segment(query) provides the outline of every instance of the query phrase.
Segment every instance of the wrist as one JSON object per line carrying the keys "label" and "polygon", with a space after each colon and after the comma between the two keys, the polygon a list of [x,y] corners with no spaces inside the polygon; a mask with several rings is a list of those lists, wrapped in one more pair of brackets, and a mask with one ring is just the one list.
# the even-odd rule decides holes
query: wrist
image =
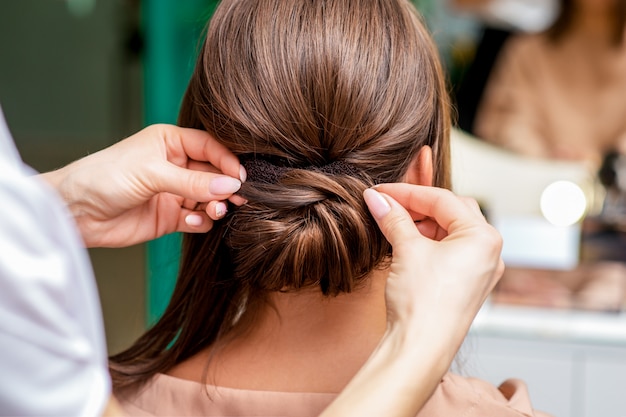
{"label": "wrist", "polygon": [[39,177],[43,180],[55,190],[61,197],[66,204],[68,204],[69,193],[67,189],[66,179],[67,175],[67,166],[53,171],[40,174]]}
{"label": "wrist", "polygon": [[53,171],[39,174],[38,177],[45,181],[49,185],[53,188],[58,191],[60,185],[63,179],[63,173],[59,172],[64,169],[63,168]]}
{"label": "wrist", "polygon": [[39,177],[47,183],[57,192],[69,208],[76,199],[75,185],[71,175],[71,164],[65,167],[49,172],[40,174]]}
{"label": "wrist", "polygon": [[80,220],[85,210],[85,199],[89,194],[84,180],[79,173],[77,166],[80,161],[76,161],[69,165],[51,172],[40,174],[40,178],[50,185],[60,197],[68,210],[73,217],[82,234],[83,233]]}
{"label": "wrist", "polygon": [[[424,321],[413,323],[398,323],[390,324],[383,339],[384,343],[379,344],[381,349],[387,349],[387,352],[381,352],[391,360],[402,358],[402,366],[428,367],[431,373],[443,376],[448,371],[449,367],[462,343],[466,333],[457,328],[445,327]],[[428,358],[428,364],[423,363],[423,358]]]}
{"label": "wrist", "polygon": [[412,334],[413,329],[401,323],[395,323],[390,326],[376,349],[362,368],[322,416],[331,417],[349,415],[372,416],[389,415],[392,411],[395,416],[414,416],[426,403],[447,371],[452,360],[451,349],[441,349],[446,343],[440,343],[440,335],[421,331],[421,337]]}

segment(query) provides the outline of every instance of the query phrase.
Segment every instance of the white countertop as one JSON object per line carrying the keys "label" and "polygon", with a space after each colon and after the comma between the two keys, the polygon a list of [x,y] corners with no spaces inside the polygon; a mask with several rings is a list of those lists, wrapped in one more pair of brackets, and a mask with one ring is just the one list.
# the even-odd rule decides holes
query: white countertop
{"label": "white countertop", "polygon": [[564,342],[585,343],[622,346],[626,347],[626,313],[594,312],[575,310],[565,310],[529,307],[497,305],[487,302],[478,314],[473,323],[470,333],[484,335],[552,340],[556,340]]}

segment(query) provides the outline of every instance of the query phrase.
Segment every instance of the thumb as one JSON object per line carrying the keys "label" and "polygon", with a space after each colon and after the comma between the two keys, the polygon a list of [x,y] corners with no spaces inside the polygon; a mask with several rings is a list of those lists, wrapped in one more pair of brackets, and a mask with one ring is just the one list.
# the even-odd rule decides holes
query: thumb
{"label": "thumb", "polygon": [[408,241],[421,238],[421,236],[412,218],[406,209],[391,197],[387,195],[370,188],[365,190],[363,194],[367,206],[385,237],[394,248]]}
{"label": "thumb", "polygon": [[158,192],[166,192],[180,196],[198,202],[207,202],[217,200],[225,200],[233,194],[238,191],[241,186],[241,181],[232,177],[215,173],[182,168],[172,164],[167,164],[161,168],[155,176],[154,182]]}

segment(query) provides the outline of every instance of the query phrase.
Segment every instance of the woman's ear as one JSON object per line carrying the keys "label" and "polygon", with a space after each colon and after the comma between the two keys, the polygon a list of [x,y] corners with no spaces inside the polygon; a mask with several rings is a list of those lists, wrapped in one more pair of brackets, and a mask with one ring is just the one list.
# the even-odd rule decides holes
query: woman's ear
{"label": "woman's ear", "polygon": [[433,167],[432,148],[425,144],[419,151],[411,163],[405,177],[405,182],[418,185],[432,186],[433,180]]}

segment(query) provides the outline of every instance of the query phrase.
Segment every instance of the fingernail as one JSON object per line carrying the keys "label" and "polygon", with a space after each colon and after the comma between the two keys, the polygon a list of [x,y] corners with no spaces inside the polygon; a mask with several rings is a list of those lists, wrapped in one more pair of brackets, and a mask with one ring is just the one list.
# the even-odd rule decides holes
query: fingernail
{"label": "fingernail", "polygon": [[240,165],[240,170],[239,168],[240,174],[240,179],[242,183],[246,181],[247,177],[247,173],[243,165]]}
{"label": "fingernail", "polygon": [[187,216],[186,216],[185,220],[186,224],[193,227],[197,227],[202,225],[203,221],[203,217],[200,215],[195,214],[191,214]]}
{"label": "fingernail", "polygon": [[370,188],[364,191],[364,198],[369,209],[372,214],[376,219],[380,219],[386,216],[391,210],[391,206],[383,196],[377,191]]}
{"label": "fingernail", "polygon": [[226,215],[227,211],[227,207],[226,204],[222,202],[218,202],[215,207],[215,211],[217,219],[218,218],[220,218]]}
{"label": "fingernail", "polygon": [[217,195],[227,195],[232,194],[236,192],[240,189],[241,185],[241,181],[231,177],[225,176],[219,176],[212,179],[209,185],[209,190],[212,194]]}

